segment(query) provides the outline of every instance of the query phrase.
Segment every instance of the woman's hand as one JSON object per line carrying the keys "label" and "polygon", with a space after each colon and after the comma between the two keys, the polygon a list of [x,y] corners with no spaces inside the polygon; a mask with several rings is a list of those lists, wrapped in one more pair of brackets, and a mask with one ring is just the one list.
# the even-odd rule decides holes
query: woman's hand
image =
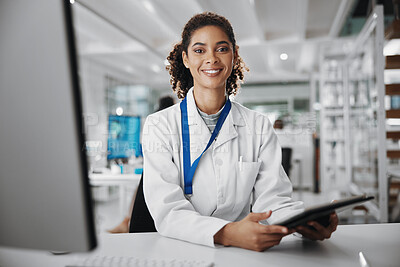
{"label": "woman's hand", "polygon": [[322,241],[322,240],[330,238],[332,234],[337,228],[338,222],[338,218],[336,213],[335,212],[331,214],[329,220],[330,224],[326,227],[322,226],[322,225],[315,221],[311,221],[307,223],[315,229],[310,229],[309,227],[303,226],[299,226],[295,228],[296,231],[303,235],[303,236],[312,240],[318,240]]}
{"label": "woman's hand", "polygon": [[260,252],[279,244],[283,237],[294,232],[294,230],[290,230],[284,226],[272,225],[263,225],[258,222],[264,220],[270,217],[273,211],[270,211],[266,213],[251,213],[240,221],[227,224],[219,231],[214,236],[214,242],[226,246],[235,246]]}

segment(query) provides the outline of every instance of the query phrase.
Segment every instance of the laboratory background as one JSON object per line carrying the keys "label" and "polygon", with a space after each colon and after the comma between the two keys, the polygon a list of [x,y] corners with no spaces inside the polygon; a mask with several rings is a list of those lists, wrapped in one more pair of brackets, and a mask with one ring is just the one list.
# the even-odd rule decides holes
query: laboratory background
{"label": "laboratory background", "polygon": [[[304,201],[307,207],[333,200],[366,193],[376,199],[338,213],[341,224],[400,222],[400,59],[399,2],[390,0],[377,1],[369,0],[234,0],[130,0],[71,0],[77,44],[79,76],[82,93],[83,115],[91,190],[95,205],[95,220],[98,232],[127,232],[125,221],[130,218],[132,205],[142,172],[141,130],[146,116],[160,109],[159,99],[170,95],[178,102],[171,88],[166,59],[174,44],[178,42],[184,24],[196,13],[211,11],[225,16],[233,25],[240,54],[250,70],[245,76],[245,82],[234,100],[247,107],[266,115],[274,126],[283,154],[282,163],[293,185],[293,198]],[[373,12],[378,5],[384,6],[382,13]]]}
{"label": "laboratory background", "polygon": [[[0,0],[0,267],[41,266],[221,266],[359,266],[364,267],[399,266],[400,228],[400,0],[35,0]],[[318,229],[327,240],[320,242],[321,235],[308,236],[301,231],[288,232],[265,251],[258,253],[259,248],[244,249],[230,242],[213,242],[208,246],[163,236],[157,232],[145,201],[143,190],[143,143],[146,139],[145,122],[149,115],[180,102],[170,84],[168,54],[181,39],[182,28],[193,15],[208,11],[227,17],[232,25],[241,58],[249,69],[237,94],[230,99],[268,118],[282,150],[282,166],[293,187],[292,200],[304,202],[306,210],[288,219],[298,218],[318,206],[320,212],[299,222],[331,218],[331,227]],[[269,214],[251,214],[240,222],[254,219],[253,229],[279,229],[285,221],[267,227],[259,225],[258,218]],[[341,205],[344,199],[363,200],[336,210],[339,222],[326,206]],[[201,231],[210,225],[200,224],[189,237],[202,238]],[[259,244],[256,239],[246,232],[247,243]],[[239,155],[236,171],[241,171],[244,162]],[[182,236],[189,235],[184,228],[174,226]],[[240,233],[237,227],[230,232]]]}

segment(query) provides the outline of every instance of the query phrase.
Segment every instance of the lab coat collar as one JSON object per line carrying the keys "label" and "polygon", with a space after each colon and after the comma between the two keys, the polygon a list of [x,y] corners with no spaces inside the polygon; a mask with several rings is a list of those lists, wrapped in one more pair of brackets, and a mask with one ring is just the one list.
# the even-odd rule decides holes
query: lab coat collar
{"label": "lab coat collar", "polygon": [[[195,125],[200,124],[202,123],[202,119],[197,110],[193,94],[193,87],[188,91],[187,95],[188,113],[188,125]],[[228,121],[234,125],[240,126],[244,126],[246,125],[245,121],[242,116],[238,109],[234,103],[232,103],[231,111],[230,112],[228,116],[227,121]]]}
{"label": "lab coat collar", "polygon": [[[237,137],[238,135],[235,126],[244,126],[246,125],[245,121],[242,116],[235,103],[232,103],[231,109],[216,139],[214,149],[221,145]],[[193,94],[193,87],[187,92],[188,116],[188,125],[197,125],[198,130],[192,129],[196,132],[207,132],[207,134],[197,135],[197,137],[193,136],[195,142],[201,142],[206,145],[211,135],[206,125],[197,110]]]}

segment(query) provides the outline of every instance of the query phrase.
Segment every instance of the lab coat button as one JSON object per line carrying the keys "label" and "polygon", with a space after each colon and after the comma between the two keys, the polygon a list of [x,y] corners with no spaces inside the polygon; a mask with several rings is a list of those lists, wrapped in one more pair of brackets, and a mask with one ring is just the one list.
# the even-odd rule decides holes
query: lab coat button
{"label": "lab coat button", "polygon": [[223,162],[222,159],[218,158],[215,159],[215,164],[218,166],[222,166]]}

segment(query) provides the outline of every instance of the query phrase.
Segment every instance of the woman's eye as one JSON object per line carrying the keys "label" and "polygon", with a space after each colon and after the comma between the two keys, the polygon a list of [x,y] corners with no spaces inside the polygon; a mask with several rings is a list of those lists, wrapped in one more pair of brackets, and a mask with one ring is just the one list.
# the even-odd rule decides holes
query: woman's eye
{"label": "woman's eye", "polygon": [[228,51],[228,48],[226,47],[221,47],[216,50],[219,52],[224,52]]}
{"label": "woman's eye", "polygon": [[202,53],[204,51],[201,49],[197,49],[193,51],[196,53]]}

